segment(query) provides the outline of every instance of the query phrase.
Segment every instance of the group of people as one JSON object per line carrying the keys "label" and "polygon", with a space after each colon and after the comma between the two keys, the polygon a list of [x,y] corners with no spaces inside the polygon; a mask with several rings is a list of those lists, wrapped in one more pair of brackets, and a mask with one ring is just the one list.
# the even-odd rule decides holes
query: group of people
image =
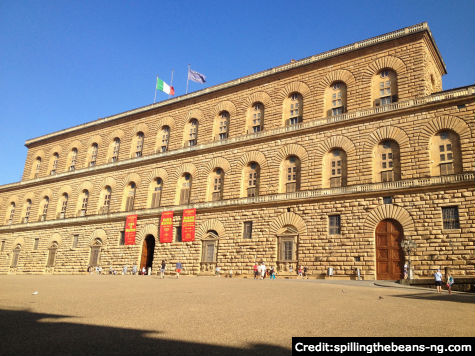
{"label": "group of people", "polygon": [[[147,268],[145,266],[139,269],[137,265],[133,265],[130,274],[135,275],[151,275],[151,267]],[[101,266],[92,267],[94,266],[89,266],[87,270],[91,274],[95,272],[97,274],[102,274],[103,270]],[[183,266],[181,262],[176,262],[175,274],[176,278],[179,278],[181,271],[182,273]],[[160,268],[160,277],[163,279],[165,275],[166,265],[166,261],[162,260]],[[124,265],[122,269],[122,275],[127,275],[129,268],[127,265]],[[110,265],[109,272],[110,275],[116,275],[119,273]]]}
{"label": "group of people", "polygon": [[[443,281],[443,277],[440,269],[438,269],[435,273],[434,275],[435,283],[437,289],[437,293],[441,293],[442,291]],[[452,292],[452,287],[454,283],[454,279],[449,270],[446,275],[446,279],[445,283],[447,287],[449,294],[453,293]]]}
{"label": "group of people", "polygon": [[256,261],[253,268],[254,272],[254,279],[265,279],[267,275],[271,280],[273,279],[275,280],[277,274],[275,269],[273,266],[269,269],[267,269],[264,262],[259,263],[258,265]]}

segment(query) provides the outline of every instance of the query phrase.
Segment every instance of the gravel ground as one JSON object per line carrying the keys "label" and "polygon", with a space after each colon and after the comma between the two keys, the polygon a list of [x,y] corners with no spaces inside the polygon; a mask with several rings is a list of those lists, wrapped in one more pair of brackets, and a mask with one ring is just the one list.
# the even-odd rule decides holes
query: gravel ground
{"label": "gravel ground", "polygon": [[15,276],[0,276],[0,327],[1,333],[0,354],[85,355],[267,355],[291,354],[291,336],[475,336],[475,298],[473,294],[439,294],[430,290],[377,287],[365,281],[277,280],[232,279],[211,277],[188,277],[159,279],[155,276],[46,276],[19,275]]}

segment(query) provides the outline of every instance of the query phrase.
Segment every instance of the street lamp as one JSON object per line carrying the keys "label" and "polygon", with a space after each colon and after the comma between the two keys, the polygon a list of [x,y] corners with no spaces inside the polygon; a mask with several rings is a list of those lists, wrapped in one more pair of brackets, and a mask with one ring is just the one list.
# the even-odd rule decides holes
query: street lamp
{"label": "street lamp", "polygon": [[417,246],[416,242],[409,238],[401,242],[401,246],[408,257],[409,277],[410,280],[414,279],[413,278],[413,273],[411,265],[411,254],[413,254],[417,248]]}

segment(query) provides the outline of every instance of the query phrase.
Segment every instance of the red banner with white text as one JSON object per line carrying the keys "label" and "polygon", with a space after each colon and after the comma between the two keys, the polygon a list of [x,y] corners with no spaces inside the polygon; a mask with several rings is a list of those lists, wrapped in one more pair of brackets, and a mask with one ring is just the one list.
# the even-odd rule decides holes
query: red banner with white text
{"label": "red banner with white text", "polygon": [[173,211],[169,211],[167,212],[163,212],[161,216],[160,225],[160,242],[163,243],[171,243],[173,240]]}
{"label": "red banner with white text", "polygon": [[125,232],[125,245],[135,245],[136,230],[137,222],[137,215],[130,215],[126,217]]}
{"label": "red banner with white text", "polygon": [[182,228],[182,240],[183,242],[194,241],[195,239],[195,227],[196,213],[196,209],[186,209],[183,211]]}

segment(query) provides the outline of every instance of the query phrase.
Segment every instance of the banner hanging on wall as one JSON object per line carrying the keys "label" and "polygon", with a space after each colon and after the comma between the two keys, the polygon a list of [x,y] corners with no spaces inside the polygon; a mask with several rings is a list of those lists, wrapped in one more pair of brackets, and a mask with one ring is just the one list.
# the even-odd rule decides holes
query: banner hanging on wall
{"label": "banner hanging on wall", "polygon": [[136,230],[137,222],[137,215],[130,215],[126,217],[125,232],[124,237],[125,241],[125,245],[135,245]]}
{"label": "banner hanging on wall", "polygon": [[182,228],[182,240],[183,242],[194,241],[195,239],[195,226],[196,214],[196,210],[195,208],[193,209],[186,209],[183,211]]}
{"label": "banner hanging on wall", "polygon": [[160,242],[163,243],[171,243],[173,239],[173,211],[162,212],[160,223]]}

